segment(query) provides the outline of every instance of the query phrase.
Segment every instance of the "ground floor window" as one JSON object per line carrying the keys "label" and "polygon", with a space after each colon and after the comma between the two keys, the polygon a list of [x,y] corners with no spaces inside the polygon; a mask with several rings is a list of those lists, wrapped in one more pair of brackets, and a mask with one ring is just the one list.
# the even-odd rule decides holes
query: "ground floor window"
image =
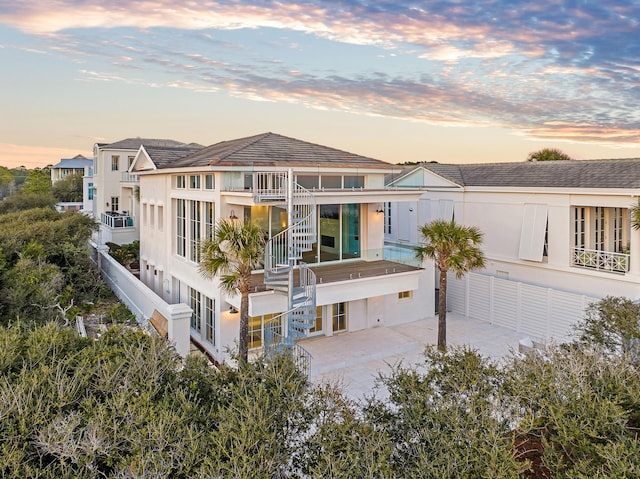
{"label": "ground floor window", "polygon": [[278,334],[282,334],[282,323],[280,317],[281,313],[273,313],[260,316],[250,316],[248,321],[249,325],[249,338],[248,345],[249,349],[256,349],[262,347],[264,343],[264,332],[265,326]]}
{"label": "ground floor window", "polygon": [[201,304],[201,293],[193,288],[190,288],[190,305],[192,310],[191,323],[191,328],[196,330],[196,331],[200,332],[201,328],[201,310],[200,312]]}
{"label": "ground floor window", "polygon": [[332,305],[332,318],[333,332],[339,332],[347,330],[347,302],[340,302]]}
{"label": "ground floor window", "polygon": [[315,323],[313,327],[309,330],[309,333],[318,333],[322,331],[323,327],[322,328],[323,322],[323,310],[322,306],[317,306],[316,309],[316,314]]}
{"label": "ground floor window", "polygon": [[208,342],[215,346],[215,300],[205,297],[204,307],[205,327],[205,337]]}
{"label": "ground floor window", "polygon": [[402,300],[405,299],[411,299],[412,297],[413,292],[409,290],[410,291],[403,291],[398,293],[398,299]]}

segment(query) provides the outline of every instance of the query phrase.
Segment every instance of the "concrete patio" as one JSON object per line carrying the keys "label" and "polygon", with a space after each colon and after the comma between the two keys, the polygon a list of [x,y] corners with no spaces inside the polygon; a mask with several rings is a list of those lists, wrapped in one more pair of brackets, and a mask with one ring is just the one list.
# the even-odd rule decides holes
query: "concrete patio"
{"label": "concrete patio", "polygon": [[[371,394],[378,371],[388,374],[391,365],[401,361],[408,366],[421,362],[425,345],[436,345],[437,335],[437,316],[418,321],[390,327],[380,327],[326,337],[311,338],[299,343],[312,354],[311,371],[311,379],[313,383],[330,382],[340,382],[348,396],[354,399],[362,399],[364,395]],[[485,356],[499,360],[513,350],[517,351],[519,342],[526,335],[508,329],[448,313],[447,318],[447,340],[449,345],[469,345]]]}

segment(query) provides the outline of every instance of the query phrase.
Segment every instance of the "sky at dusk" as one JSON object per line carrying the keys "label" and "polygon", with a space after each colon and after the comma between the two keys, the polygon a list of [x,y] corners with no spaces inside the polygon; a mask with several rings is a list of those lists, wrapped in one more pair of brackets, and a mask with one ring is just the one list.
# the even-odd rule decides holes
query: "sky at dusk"
{"label": "sky at dusk", "polygon": [[128,137],[167,138],[206,145],[269,131],[391,162],[426,161],[457,163],[524,161],[528,153],[547,147],[559,148],[576,159],[640,157],[640,2],[520,0],[454,1],[276,1],[61,0],[0,1],[0,166],[45,166],[80,153],[90,157],[94,142],[112,142]]}

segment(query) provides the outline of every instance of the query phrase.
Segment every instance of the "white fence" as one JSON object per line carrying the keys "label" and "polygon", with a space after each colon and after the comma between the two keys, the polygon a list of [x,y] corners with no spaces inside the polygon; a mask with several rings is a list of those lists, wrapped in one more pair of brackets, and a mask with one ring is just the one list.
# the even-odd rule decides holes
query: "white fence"
{"label": "white fence", "polygon": [[187,304],[170,304],[166,302],[108,254],[108,248],[91,244],[92,256],[100,267],[102,276],[114,293],[136,316],[138,322],[145,327],[149,327],[149,320],[155,309],[167,320],[169,340],[173,342],[178,353],[185,356],[189,353],[189,342],[190,334],[189,323],[192,311]]}
{"label": "white fence", "polygon": [[447,310],[476,319],[524,333],[534,341],[546,344],[551,340],[562,342],[572,338],[574,325],[583,319],[585,310],[591,302],[599,300],[596,298],[556,290],[474,273],[470,273],[458,280],[454,275],[448,275]]}

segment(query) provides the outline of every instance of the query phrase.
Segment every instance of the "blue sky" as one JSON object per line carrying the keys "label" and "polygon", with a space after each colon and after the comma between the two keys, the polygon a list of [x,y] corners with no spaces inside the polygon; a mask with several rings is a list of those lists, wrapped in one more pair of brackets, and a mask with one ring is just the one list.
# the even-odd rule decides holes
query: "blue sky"
{"label": "blue sky", "polygon": [[93,144],[135,136],[165,138],[205,144],[271,131],[396,163],[407,161],[472,162],[523,161],[530,151],[556,146],[576,158],[640,157],[640,1],[599,1],[409,1],[377,2],[316,0],[288,2],[230,0],[226,1],[102,0],[0,2],[0,166],[42,166],[79,153],[90,155]]}

